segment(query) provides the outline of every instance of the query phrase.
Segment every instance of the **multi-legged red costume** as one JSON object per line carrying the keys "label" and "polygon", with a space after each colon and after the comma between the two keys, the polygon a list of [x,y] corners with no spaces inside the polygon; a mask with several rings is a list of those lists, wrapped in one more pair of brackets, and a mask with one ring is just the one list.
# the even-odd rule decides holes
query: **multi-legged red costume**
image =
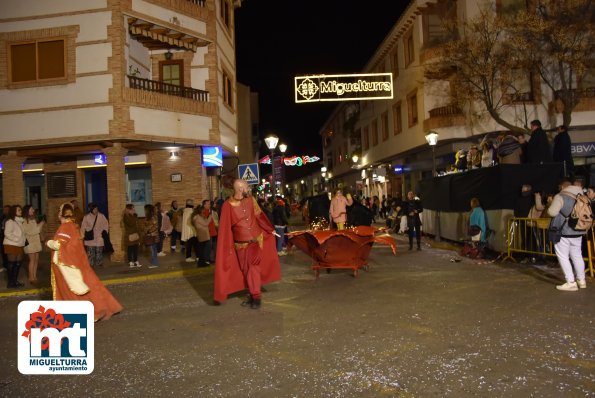
{"label": "multi-legged red costume", "polygon": [[261,293],[261,285],[276,281],[281,279],[279,259],[275,248],[274,229],[254,198],[249,197],[241,200],[228,199],[222,206],[219,226],[214,289],[214,301],[223,302],[229,294],[248,288],[252,299],[260,299]]}

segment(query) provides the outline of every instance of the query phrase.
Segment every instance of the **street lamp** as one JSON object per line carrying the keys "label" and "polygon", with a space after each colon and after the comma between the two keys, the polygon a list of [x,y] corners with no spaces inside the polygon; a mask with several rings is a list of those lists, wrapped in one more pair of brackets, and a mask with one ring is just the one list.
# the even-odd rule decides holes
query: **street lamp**
{"label": "street lamp", "polygon": [[352,159],[353,163],[357,163],[359,159],[359,156],[358,155],[354,153],[352,156]]}
{"label": "street lamp", "polygon": [[280,177],[279,175],[280,184],[283,184],[284,168],[285,165],[284,160],[284,153],[285,153],[287,149],[287,145],[283,143],[284,144],[279,144],[279,150],[281,153],[281,170],[282,172]]}
{"label": "street lamp", "polygon": [[[436,178],[436,166],[435,151],[435,147],[437,144],[439,136],[435,131],[429,131],[425,136],[427,143],[431,146],[432,150],[432,176]],[[435,237],[435,241],[440,242],[441,238],[440,237],[441,233],[440,224],[440,214],[439,210],[435,210],[435,226],[436,230]]]}
{"label": "street lamp", "polygon": [[435,147],[437,144],[439,136],[435,131],[430,131],[425,136],[427,143],[431,146],[432,150],[432,164],[433,169],[432,176],[435,177],[436,175],[436,170],[435,151]]}
{"label": "street lamp", "polygon": [[275,149],[277,146],[279,139],[276,135],[271,135],[265,138],[265,143],[268,149],[270,150],[271,154],[272,179],[271,190],[272,195],[274,196],[276,192],[276,186],[274,164],[274,153]]}

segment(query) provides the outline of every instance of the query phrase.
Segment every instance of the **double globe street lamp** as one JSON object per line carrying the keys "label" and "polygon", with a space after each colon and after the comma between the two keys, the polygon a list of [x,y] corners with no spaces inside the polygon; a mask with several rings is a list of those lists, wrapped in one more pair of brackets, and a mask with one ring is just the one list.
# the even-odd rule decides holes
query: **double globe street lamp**
{"label": "double globe street lamp", "polygon": [[[282,156],[281,163],[283,167],[284,163],[283,156],[287,149],[287,145],[282,143],[278,145],[279,139],[276,135],[270,135],[265,138],[265,143],[267,147],[271,153],[271,164],[272,170],[271,174],[272,178],[272,194],[276,196],[277,187],[275,175],[275,165],[274,158],[275,150],[279,145],[279,150]],[[282,181],[279,182],[282,183]]]}
{"label": "double globe street lamp", "polygon": [[[435,148],[437,144],[439,136],[435,131],[430,131],[424,136],[428,144],[432,149],[432,177],[436,177],[437,173],[436,171],[436,167]],[[435,226],[436,230],[435,233],[435,241],[439,242],[441,241],[440,234],[441,236],[440,223],[440,214],[439,210],[435,210]]]}

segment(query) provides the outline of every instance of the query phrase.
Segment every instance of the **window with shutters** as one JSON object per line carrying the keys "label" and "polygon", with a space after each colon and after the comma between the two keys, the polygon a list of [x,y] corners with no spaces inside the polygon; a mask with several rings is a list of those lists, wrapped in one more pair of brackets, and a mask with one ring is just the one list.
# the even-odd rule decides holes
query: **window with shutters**
{"label": "window with shutters", "polygon": [[55,80],[64,80],[66,77],[65,38],[49,39],[31,41],[14,43],[9,43],[9,83],[31,83]]}

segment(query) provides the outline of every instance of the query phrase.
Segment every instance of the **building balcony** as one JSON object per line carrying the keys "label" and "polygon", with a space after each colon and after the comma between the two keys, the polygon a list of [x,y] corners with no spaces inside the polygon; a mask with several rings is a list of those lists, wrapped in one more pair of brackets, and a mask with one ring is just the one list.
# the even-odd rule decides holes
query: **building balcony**
{"label": "building balcony", "polygon": [[[595,87],[591,87],[581,90],[572,90],[574,95],[579,96],[580,102],[573,108],[573,112],[595,111]],[[559,99],[556,99],[549,104],[551,110],[553,108],[554,112],[559,113],[563,112],[564,106]],[[556,96],[559,96],[558,92],[556,92]]]}
{"label": "building balcony", "polygon": [[447,105],[441,107],[435,108],[429,111],[430,117],[424,121],[424,130],[426,131],[441,128],[456,126],[465,125],[465,117],[460,108],[454,105]]}
{"label": "building balcony", "polygon": [[128,76],[129,87],[125,87],[123,91],[123,99],[133,105],[135,105],[169,111],[181,112],[195,114],[212,114],[215,110],[214,105],[209,100],[209,95],[208,91],[201,90],[190,87],[179,86],[158,81],[146,79],[130,75]]}

